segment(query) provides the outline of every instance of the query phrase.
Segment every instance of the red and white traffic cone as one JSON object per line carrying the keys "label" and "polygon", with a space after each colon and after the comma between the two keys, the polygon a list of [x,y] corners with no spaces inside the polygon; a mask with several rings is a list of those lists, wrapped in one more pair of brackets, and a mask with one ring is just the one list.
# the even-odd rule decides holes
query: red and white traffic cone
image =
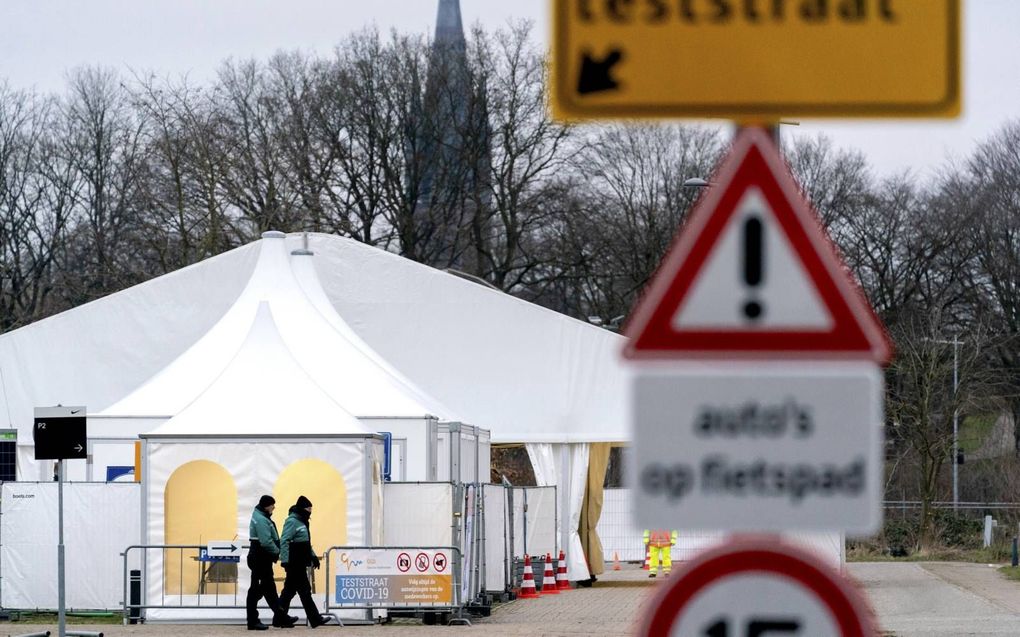
{"label": "red and white traffic cone", "polygon": [[562,549],[559,553],[556,575],[555,579],[556,583],[556,588],[559,590],[570,590],[571,588],[567,575],[567,569],[565,561],[565,554]]}
{"label": "red and white traffic cone", "polygon": [[555,576],[553,569],[551,555],[547,553],[545,561],[544,575],[543,579],[541,592],[543,595],[548,594],[559,594],[559,592]]}
{"label": "red and white traffic cone", "polygon": [[646,554],[643,566],[642,567],[643,570],[650,570],[650,545],[646,543]]}
{"label": "red and white traffic cone", "polygon": [[517,598],[538,598],[539,594],[537,593],[532,568],[530,556],[525,555],[524,569],[520,592]]}
{"label": "red and white traffic cone", "polygon": [[619,560],[618,553],[614,551],[613,558],[613,562],[612,571],[618,571],[622,570]]}

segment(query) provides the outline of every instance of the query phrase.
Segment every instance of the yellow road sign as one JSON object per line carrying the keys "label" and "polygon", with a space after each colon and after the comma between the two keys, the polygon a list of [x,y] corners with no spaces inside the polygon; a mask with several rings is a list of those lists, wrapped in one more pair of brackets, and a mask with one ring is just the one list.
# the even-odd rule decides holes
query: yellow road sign
{"label": "yellow road sign", "polygon": [[774,120],[781,117],[956,117],[960,109],[960,0],[554,0],[552,93],[553,110],[559,118],[670,117],[716,117],[743,120]]}

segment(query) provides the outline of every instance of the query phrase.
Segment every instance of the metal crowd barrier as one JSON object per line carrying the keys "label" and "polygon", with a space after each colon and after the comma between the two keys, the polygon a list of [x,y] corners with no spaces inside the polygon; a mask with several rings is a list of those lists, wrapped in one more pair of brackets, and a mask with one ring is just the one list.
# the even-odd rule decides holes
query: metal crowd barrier
{"label": "metal crowd barrier", "polygon": [[[448,612],[457,614],[448,625],[471,625],[470,621],[464,617],[464,602],[462,594],[463,555],[459,548],[450,546],[332,546],[325,553],[325,566],[326,594],[325,609],[326,613],[344,609],[364,609],[368,610],[377,609],[432,612]],[[452,583],[452,603],[448,605],[384,603],[367,603],[339,604],[334,602],[333,595],[332,559],[334,554],[338,552],[365,551],[381,551],[449,551],[454,558],[451,567]]]}
{"label": "metal crowd barrier", "polygon": [[[142,611],[146,609],[207,609],[211,608],[244,609],[244,594],[238,603],[239,593],[238,576],[242,561],[200,560],[201,550],[209,548],[205,545],[133,545],[128,547],[121,554],[123,562],[123,591],[122,608],[125,625],[131,620],[144,621]],[[163,582],[160,587],[161,594],[158,604],[147,598],[148,593],[145,572],[151,551],[160,550]],[[131,577],[128,565],[133,552],[140,553],[140,594],[138,603],[131,600],[129,589]],[[167,566],[175,564],[178,568],[176,593],[167,593],[166,578]],[[233,587],[233,593],[221,593],[220,585]],[[184,604],[185,597],[195,597],[197,604]],[[250,548],[245,540],[239,547],[243,553]],[[168,597],[179,598],[179,603],[166,603]],[[201,603],[211,595],[214,603]],[[186,593],[193,582],[195,591]],[[187,582],[185,574],[194,580]]]}

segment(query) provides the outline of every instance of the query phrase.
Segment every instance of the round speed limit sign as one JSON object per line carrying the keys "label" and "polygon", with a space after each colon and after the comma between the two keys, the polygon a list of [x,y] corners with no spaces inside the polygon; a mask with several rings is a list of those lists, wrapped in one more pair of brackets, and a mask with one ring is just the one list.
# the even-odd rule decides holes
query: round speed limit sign
{"label": "round speed limit sign", "polygon": [[639,635],[649,637],[803,637],[824,635],[838,637],[873,637],[877,633],[870,609],[851,584],[831,568],[809,554],[774,541],[752,540],[737,543],[707,552],[684,567],[653,601]]}

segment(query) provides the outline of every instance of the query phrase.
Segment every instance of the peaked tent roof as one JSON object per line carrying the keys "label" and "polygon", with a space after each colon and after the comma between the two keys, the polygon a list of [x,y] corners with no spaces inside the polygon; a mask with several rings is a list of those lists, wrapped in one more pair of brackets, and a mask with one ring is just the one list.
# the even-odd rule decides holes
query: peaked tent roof
{"label": "peaked tent roof", "polygon": [[[455,410],[467,422],[491,429],[494,442],[625,441],[631,436],[625,420],[625,373],[618,361],[623,340],[621,336],[347,238],[314,234],[310,236],[313,263],[329,301],[354,332],[381,357],[433,398]],[[177,358],[222,319],[249,281],[260,253],[259,241],[14,331],[0,335],[0,419],[20,428],[19,441],[31,442],[32,407],[59,403],[87,405],[92,414],[123,398]],[[287,237],[288,248],[300,248],[300,234]],[[241,326],[242,338],[250,322]]]}
{"label": "peaked tent roof", "polygon": [[[297,361],[336,402],[358,417],[423,417],[427,414],[450,420],[453,414],[401,377],[394,376],[337,315],[328,320],[305,293],[291,269],[283,233],[267,232],[260,243],[259,259],[247,284],[233,305],[201,339],[163,370],[135,391],[101,412],[102,416],[174,416],[206,389],[237,353],[258,308],[265,303],[271,309],[282,340]],[[305,289],[315,290],[312,273],[303,275]]]}
{"label": "peaked tent roof", "polygon": [[268,302],[262,301],[258,306],[242,343],[227,365],[195,399],[177,414],[152,432],[152,436],[188,435],[192,436],[288,434],[368,434],[372,433],[330,397],[296,361],[280,334]]}
{"label": "peaked tent roof", "polygon": [[630,438],[625,397],[627,375],[619,361],[624,339],[617,334],[500,292],[350,239],[312,233],[309,245],[324,289],[340,315],[365,342],[430,395],[457,410],[468,422],[491,429],[493,442],[548,442],[625,441]]}

